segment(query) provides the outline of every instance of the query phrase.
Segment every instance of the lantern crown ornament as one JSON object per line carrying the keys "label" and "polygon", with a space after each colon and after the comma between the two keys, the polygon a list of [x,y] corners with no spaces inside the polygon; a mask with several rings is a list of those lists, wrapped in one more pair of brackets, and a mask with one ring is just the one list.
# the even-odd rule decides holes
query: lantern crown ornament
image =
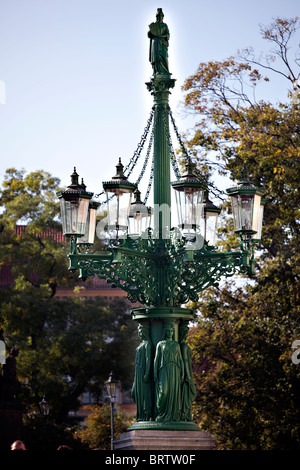
{"label": "lantern crown ornament", "polygon": [[173,188],[178,191],[185,191],[188,193],[197,192],[200,190],[203,192],[205,188],[205,184],[203,180],[198,177],[195,173],[196,167],[195,163],[191,162],[186,163],[186,170],[182,177],[176,181],[171,183]]}
{"label": "lantern crown ornament", "polygon": [[129,182],[127,178],[124,174],[124,167],[121,161],[120,157],[118,163],[116,166],[116,174],[114,175],[110,181],[103,182],[103,187],[106,193],[111,192],[116,194],[116,196],[118,192],[124,193],[127,192],[132,193],[135,189],[137,184]]}

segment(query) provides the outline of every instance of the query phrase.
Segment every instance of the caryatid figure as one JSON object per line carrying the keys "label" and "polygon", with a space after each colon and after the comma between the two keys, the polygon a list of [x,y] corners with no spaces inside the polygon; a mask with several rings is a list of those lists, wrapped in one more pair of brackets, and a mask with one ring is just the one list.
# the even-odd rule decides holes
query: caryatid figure
{"label": "caryatid figure", "polygon": [[142,341],[136,350],[136,363],[135,376],[131,394],[136,404],[136,421],[148,421],[152,419],[152,387],[150,373],[151,375],[152,355],[152,345],[149,332],[149,325],[141,323],[138,327],[138,333]]}
{"label": "caryatid figure", "polygon": [[179,344],[173,339],[174,335],[174,325],[171,321],[165,325],[164,334],[164,339],[157,344],[154,365],[154,379],[156,383],[156,413],[157,411],[156,421],[170,422],[175,421],[180,421],[181,417],[181,388],[184,375],[184,367]]}
{"label": "caryatid figure", "polygon": [[183,322],[180,326],[179,330],[180,338],[179,338],[181,350],[184,366],[184,379],[182,387],[182,415],[181,417],[182,421],[192,421],[192,416],[191,412],[192,404],[195,399],[196,395],[196,389],[193,381],[192,368],[191,350],[186,341],[188,334],[189,329],[187,322]]}

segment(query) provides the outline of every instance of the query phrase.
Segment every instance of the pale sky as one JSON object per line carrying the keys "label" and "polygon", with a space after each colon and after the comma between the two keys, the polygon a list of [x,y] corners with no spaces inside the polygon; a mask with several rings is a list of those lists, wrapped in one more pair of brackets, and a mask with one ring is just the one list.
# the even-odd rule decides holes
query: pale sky
{"label": "pale sky", "polygon": [[[137,0],[114,0],[110,2],[98,0],[0,0],[0,182],[8,167],[23,168],[28,172],[40,169],[47,171],[61,180],[61,185],[68,185],[74,165],[89,190],[98,193],[102,191],[102,181],[112,178],[119,156],[125,165],[129,162],[140,139],[152,107],[152,99],[145,85],[153,73],[148,58],[149,40],[147,36],[148,25],[155,20],[157,7],[162,7],[170,32],[169,67],[176,84],[169,101],[180,131],[186,131],[189,124],[179,112],[179,103],[182,98],[181,87],[185,78],[194,73],[199,63],[211,60],[222,60],[251,45],[259,52],[269,47],[260,37],[259,24],[269,25],[275,17],[291,18],[300,13],[299,0],[222,0],[199,1],[193,0]],[[288,90],[286,81],[278,79],[268,87],[273,99],[284,100]]]}

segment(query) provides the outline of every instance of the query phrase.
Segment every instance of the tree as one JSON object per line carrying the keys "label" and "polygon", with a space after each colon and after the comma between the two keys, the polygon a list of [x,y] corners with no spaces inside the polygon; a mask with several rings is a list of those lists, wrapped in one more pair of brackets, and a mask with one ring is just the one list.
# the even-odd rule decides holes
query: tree
{"label": "tree", "polygon": [[[60,231],[60,225],[58,219],[58,203],[56,197],[56,192],[59,182],[58,178],[53,178],[49,173],[41,171],[33,172],[27,175],[24,170],[18,171],[12,168],[6,171],[2,189],[0,193],[0,204],[4,211],[0,214],[1,237],[1,244],[3,248],[0,255],[1,264],[11,266],[16,285],[26,284],[41,290],[47,296],[54,296],[58,282],[63,285],[71,281],[67,266],[67,260],[65,259],[66,249],[65,245],[56,241],[54,237],[47,236],[47,231]],[[26,229],[19,235],[15,229],[17,224],[24,224]]]}
{"label": "tree", "polygon": [[[122,299],[109,302],[101,297],[97,301],[78,297],[62,301],[54,299],[43,306],[45,314],[44,325],[36,339],[34,347],[25,344],[25,338],[21,344],[21,350],[18,362],[20,379],[24,382],[29,381],[29,393],[27,393],[27,401],[36,404],[44,392],[52,406],[52,413],[58,422],[62,421],[70,410],[76,410],[80,404],[78,398],[85,391],[89,391],[95,395],[101,404],[102,396],[102,387],[112,368],[117,376],[122,381],[125,388],[130,386],[130,380],[133,376],[133,364],[135,341],[135,326],[131,320],[126,302]],[[132,361],[127,361],[130,354]]]}
{"label": "tree", "polygon": [[288,312],[285,305],[288,296],[283,296],[276,284],[270,282],[268,288],[259,292],[247,291],[225,288],[207,291],[199,307],[201,314],[197,329],[193,330],[190,339],[195,370],[195,375],[198,391],[195,415],[203,427],[214,433],[220,449],[248,449],[265,450],[272,449],[283,450],[299,448],[300,437],[299,426],[299,398],[300,376],[299,371],[291,360],[292,351],[291,347],[295,333],[299,335],[299,306],[295,300]]}
{"label": "tree", "polygon": [[[201,63],[196,73],[184,82],[186,108],[195,114],[197,122],[187,144],[197,159],[200,169],[210,173],[216,164],[221,174],[230,174],[233,180],[239,180],[244,166],[254,184],[264,187],[266,200],[263,233],[257,257],[257,269],[252,283],[242,290],[226,284],[218,288],[212,288],[205,292],[199,304],[199,323],[191,338],[199,392],[197,402],[196,412],[202,424],[214,432],[222,449],[287,449],[300,447],[299,406],[300,370],[291,360],[293,341],[300,338],[299,303],[299,214],[300,101],[298,93],[299,51],[293,63],[288,54],[290,42],[299,25],[298,18],[288,20],[277,18],[270,26],[262,28],[263,37],[272,44],[273,50],[265,58],[257,59],[250,48],[222,62]],[[261,82],[271,80],[265,74],[266,70],[289,80],[294,85],[285,103],[277,103],[254,99]],[[235,236],[227,236],[232,225],[230,205],[222,194],[225,226],[219,232],[219,246],[228,249],[238,244]],[[211,162],[212,153],[216,161]]]}
{"label": "tree", "polygon": [[63,424],[57,424],[51,416],[42,416],[37,412],[29,412],[23,416],[22,437],[27,449],[30,451],[55,451],[59,449],[59,447],[63,445],[67,446],[73,450],[78,451],[88,450],[86,445],[83,444],[78,438],[76,434],[77,427],[75,422],[73,426],[68,425],[67,427]]}
{"label": "tree", "polygon": [[[131,321],[126,301],[118,298],[110,302],[102,298],[94,300],[81,296],[76,275],[68,271],[67,244],[54,235],[61,232],[57,194],[59,181],[46,172],[38,171],[26,175],[25,170],[8,169],[0,193],[0,203],[3,209],[0,218],[1,233],[0,240],[2,247],[0,258],[1,266],[11,266],[14,277],[14,284],[0,291],[1,308],[0,317],[0,324],[3,330],[8,349],[16,345],[20,351],[17,363],[19,380],[23,385],[20,398],[24,404],[37,406],[44,393],[52,406],[52,414],[58,422],[64,420],[69,410],[77,409],[79,403],[78,398],[83,391],[91,391],[100,397],[102,386],[112,368],[125,387],[129,387],[134,373],[134,352],[137,342],[136,326]],[[63,301],[55,296],[58,285],[76,286],[77,294]],[[24,230],[20,233],[15,230],[16,224],[25,223]],[[128,356],[133,358],[130,363]]]}
{"label": "tree", "polygon": [[[83,427],[77,431],[77,436],[83,444],[87,445],[90,450],[100,449],[101,450],[109,450],[111,441],[111,413],[110,406],[104,405],[103,407],[95,406],[91,408],[91,412],[85,420]],[[127,430],[131,423],[131,418],[118,410],[117,411],[114,416],[114,435],[116,439],[119,435]]]}

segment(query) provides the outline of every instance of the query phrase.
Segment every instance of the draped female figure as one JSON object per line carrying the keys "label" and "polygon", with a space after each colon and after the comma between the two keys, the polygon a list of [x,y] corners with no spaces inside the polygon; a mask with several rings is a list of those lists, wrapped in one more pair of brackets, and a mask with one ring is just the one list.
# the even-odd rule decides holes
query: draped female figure
{"label": "draped female figure", "polygon": [[173,340],[174,326],[172,323],[168,323],[165,328],[165,339],[161,341],[157,344],[154,362],[154,379],[156,383],[156,421],[166,421],[164,422],[179,421],[181,418],[181,385],[183,378],[184,368],[179,343]]}

